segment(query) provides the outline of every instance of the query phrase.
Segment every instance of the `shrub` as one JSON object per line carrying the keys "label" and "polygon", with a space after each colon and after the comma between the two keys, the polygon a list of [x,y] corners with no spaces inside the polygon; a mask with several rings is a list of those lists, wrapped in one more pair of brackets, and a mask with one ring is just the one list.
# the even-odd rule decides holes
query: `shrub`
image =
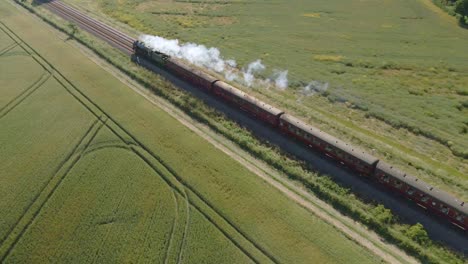
{"label": "shrub", "polygon": [[455,7],[454,11],[458,14],[460,15],[460,17],[459,21],[463,24],[468,24],[467,18],[468,14],[468,0],[458,0],[455,5]]}
{"label": "shrub", "polygon": [[373,215],[378,222],[386,224],[391,224],[395,222],[394,216],[393,215],[390,210],[386,208],[382,205],[378,205],[372,209],[370,213]]}
{"label": "shrub", "polygon": [[[224,115],[216,111],[184,91],[176,89],[157,78],[151,72],[135,68],[125,56],[98,44],[84,35],[78,33],[75,39],[92,50],[105,60],[159,96],[164,98],[190,116],[196,120],[205,124],[215,131],[236,143],[243,149],[269,164],[286,175],[291,179],[298,182],[321,199],[327,202],[339,211],[368,226],[390,242],[397,245],[424,262],[441,262],[441,259],[448,259],[454,262],[462,262],[460,257],[442,247],[431,243],[422,225],[408,228],[397,223],[395,218],[388,209],[381,205],[376,206],[368,204],[357,198],[350,192],[327,177],[320,176],[309,171],[305,164],[293,159],[281,152],[278,148],[256,138],[247,130],[241,127],[236,123],[227,119]],[[16,0],[20,4],[52,26],[69,34],[69,29],[56,22],[35,9]],[[431,250],[425,250],[421,245],[431,245]],[[367,67],[361,63],[360,67]]]}
{"label": "shrub", "polygon": [[410,227],[405,231],[405,235],[409,238],[415,241],[424,246],[426,246],[430,244],[430,240],[426,230],[424,228],[422,224],[418,223]]}

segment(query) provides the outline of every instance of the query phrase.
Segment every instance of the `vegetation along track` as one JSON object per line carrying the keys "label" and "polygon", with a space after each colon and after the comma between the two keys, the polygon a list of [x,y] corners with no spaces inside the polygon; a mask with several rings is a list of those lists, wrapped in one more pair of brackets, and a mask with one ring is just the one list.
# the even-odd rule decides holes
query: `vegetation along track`
{"label": "vegetation along track", "polygon": [[[184,197],[187,208],[185,224],[183,228],[183,240],[176,255],[177,259],[182,259],[186,234],[188,232],[189,210],[190,205],[196,210],[226,237],[232,243],[255,263],[259,263],[262,260],[257,260],[250,251],[254,250],[272,262],[278,262],[269,252],[265,250],[236,226],[204,197],[186,182],[168,165],[156,154],[150,150],[120,124],[81,91],[58,70],[36,52],[0,22],[0,29],[21,43],[31,56],[36,56],[36,62],[43,66],[49,74],[41,76],[40,80],[35,82],[31,87],[39,87],[42,79],[52,77],[56,79],[69,94],[95,117],[94,121],[71,151],[59,165],[51,178],[35,198],[29,205],[21,219],[9,231],[7,236],[0,242],[0,263],[6,262],[11,255],[25,233],[30,229],[32,224],[44,209],[44,205],[48,202],[62,183],[64,179],[83,157],[92,152],[105,148],[121,148],[131,151],[139,157],[160,176],[173,191]],[[91,144],[98,133],[103,127],[108,128],[119,140],[110,142],[110,145],[92,147]],[[166,248],[166,259],[171,246],[169,243]],[[97,249],[94,258],[98,257],[101,247]],[[125,195],[122,196],[118,204],[118,208]],[[107,233],[101,244],[105,243],[108,233]],[[186,194],[190,191],[190,197]],[[248,243],[248,248],[244,245]]]}
{"label": "vegetation along track", "polygon": [[[96,20],[88,17],[82,14],[73,8],[69,7],[58,1],[52,1],[44,3],[49,9],[68,20],[72,20],[85,30],[102,39],[117,48],[128,54],[131,54],[131,47],[134,39]],[[445,240],[438,236],[443,233],[447,234],[446,229],[442,227],[437,223],[436,225],[440,231],[435,233],[437,233],[436,238],[443,240]],[[425,218],[425,221],[420,222],[428,222],[425,215],[417,213],[418,217]],[[415,212],[410,212],[402,215],[410,216],[414,216]],[[405,208],[410,211],[414,211],[418,208]],[[401,213],[401,210],[393,210],[399,213]],[[395,204],[394,198],[390,203]],[[389,206],[393,209],[397,206]],[[453,234],[453,231],[447,232]],[[418,222],[420,219],[416,219]],[[459,238],[454,240],[459,240]],[[453,244],[449,242],[448,244]]]}

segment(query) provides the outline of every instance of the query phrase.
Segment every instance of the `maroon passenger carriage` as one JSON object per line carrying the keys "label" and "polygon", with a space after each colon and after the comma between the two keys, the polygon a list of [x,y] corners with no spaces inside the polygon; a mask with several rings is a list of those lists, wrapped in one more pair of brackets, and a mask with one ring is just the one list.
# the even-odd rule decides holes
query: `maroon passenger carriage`
{"label": "maroon passenger carriage", "polygon": [[223,99],[245,111],[257,118],[270,124],[276,129],[333,158],[362,175],[373,177],[377,181],[387,187],[393,192],[398,193],[410,199],[433,214],[441,216],[448,220],[463,230],[468,230],[468,214],[467,205],[446,192],[436,189],[416,178],[409,176],[367,153],[328,134],[290,115],[286,114],[281,110],[263,102],[248,94],[210,75],[175,58],[170,57],[160,52],[152,50],[143,43],[136,40],[133,47],[135,56],[141,56],[166,69],[189,82]]}
{"label": "maroon passenger carriage", "polygon": [[413,201],[423,208],[428,210],[447,219],[457,226],[465,230],[468,230],[468,205],[449,194],[441,190],[435,188],[423,181],[415,177],[409,175],[380,160],[376,169],[375,176],[378,181],[395,192],[400,194]]}
{"label": "maroon passenger carriage", "polygon": [[172,58],[167,59],[165,66],[168,70],[189,82],[206,90],[206,91],[210,91],[214,82],[218,80],[214,77],[200,70],[190,66],[186,63],[184,63],[178,59],[170,57]]}
{"label": "maroon passenger carriage", "polygon": [[260,119],[270,124],[275,127],[277,127],[279,122],[279,117],[285,112],[283,111],[263,102],[232,86],[222,81],[217,81],[213,84],[213,88],[212,92],[216,95],[238,106],[243,110]]}
{"label": "maroon passenger carriage", "polygon": [[285,114],[280,117],[280,123],[279,127],[281,131],[303,142],[307,145],[316,149],[341,162],[347,166],[365,176],[372,176],[379,160],[371,155],[348,144],[322,131],[317,128],[307,124],[296,118],[287,114]]}

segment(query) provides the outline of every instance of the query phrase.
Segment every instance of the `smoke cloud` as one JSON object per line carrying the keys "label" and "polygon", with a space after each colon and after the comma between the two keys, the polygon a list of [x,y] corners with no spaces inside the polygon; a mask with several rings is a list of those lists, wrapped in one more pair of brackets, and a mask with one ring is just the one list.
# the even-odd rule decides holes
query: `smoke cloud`
{"label": "smoke cloud", "polygon": [[282,89],[280,90],[285,90],[288,86],[288,80],[287,78],[288,72],[287,70],[285,71],[277,71],[275,74],[276,77],[274,81],[277,88]]}
{"label": "smoke cloud", "polygon": [[256,60],[248,65],[247,70],[244,70],[243,72],[243,76],[245,84],[250,87],[251,86],[252,86],[255,80],[255,76],[254,75],[255,73],[259,73],[265,70],[267,68],[262,64],[261,60]]}
{"label": "smoke cloud", "polygon": [[206,46],[193,43],[186,43],[181,45],[177,39],[166,39],[158,36],[142,35],[140,38],[149,48],[166,54],[173,57],[182,58],[198,66],[201,66],[217,72],[224,72],[226,65],[236,65],[235,61],[231,60],[226,61],[221,57],[220,52],[217,48],[207,48]]}
{"label": "smoke cloud", "polygon": [[318,81],[311,81],[308,85],[303,88],[302,93],[305,96],[309,96],[313,95],[317,93],[322,93],[328,90],[329,84],[328,82],[323,83]]}
{"label": "smoke cloud", "polygon": [[279,89],[283,90],[288,87],[288,78],[287,80],[288,71],[275,71],[272,79],[260,79],[255,77],[255,75],[265,71],[266,67],[261,60],[257,60],[250,63],[246,68],[238,69],[236,60],[231,59],[225,60],[218,49],[213,47],[208,48],[206,46],[194,43],[185,43],[181,44],[178,39],[167,39],[157,36],[143,35],[139,38],[150,49],[161,52],[173,57],[186,60],[195,65],[223,74],[228,81],[235,81],[243,84],[249,87],[256,85],[260,85],[269,87],[274,86]]}

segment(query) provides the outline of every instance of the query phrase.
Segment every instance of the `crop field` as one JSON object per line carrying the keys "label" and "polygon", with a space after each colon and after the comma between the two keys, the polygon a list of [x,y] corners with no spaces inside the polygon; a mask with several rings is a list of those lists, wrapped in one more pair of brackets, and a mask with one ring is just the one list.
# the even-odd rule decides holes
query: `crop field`
{"label": "crop field", "polygon": [[[370,152],[435,185],[466,199],[468,191],[468,167],[466,161],[468,145],[468,92],[467,88],[468,78],[468,31],[458,26],[454,18],[445,14],[428,0],[348,1],[339,0],[325,1],[157,1],[114,1],[64,0],[98,16],[107,17],[119,22],[115,24],[137,36],[141,32],[219,48],[226,59],[236,58],[239,67],[245,67],[254,60],[261,59],[268,69],[259,76],[269,78],[274,69],[289,70],[289,88],[283,91],[258,87],[244,88],[264,99],[287,109],[331,133],[362,146]],[[329,85],[326,91],[313,91],[303,89],[313,81]]]}
{"label": "crop field", "polygon": [[0,263],[42,263],[46,262],[85,263],[91,262],[212,263],[288,262],[297,263],[378,263],[380,259],[287,197],[126,86],[85,56],[81,52],[36,19],[6,1],[0,1],[0,198]]}

